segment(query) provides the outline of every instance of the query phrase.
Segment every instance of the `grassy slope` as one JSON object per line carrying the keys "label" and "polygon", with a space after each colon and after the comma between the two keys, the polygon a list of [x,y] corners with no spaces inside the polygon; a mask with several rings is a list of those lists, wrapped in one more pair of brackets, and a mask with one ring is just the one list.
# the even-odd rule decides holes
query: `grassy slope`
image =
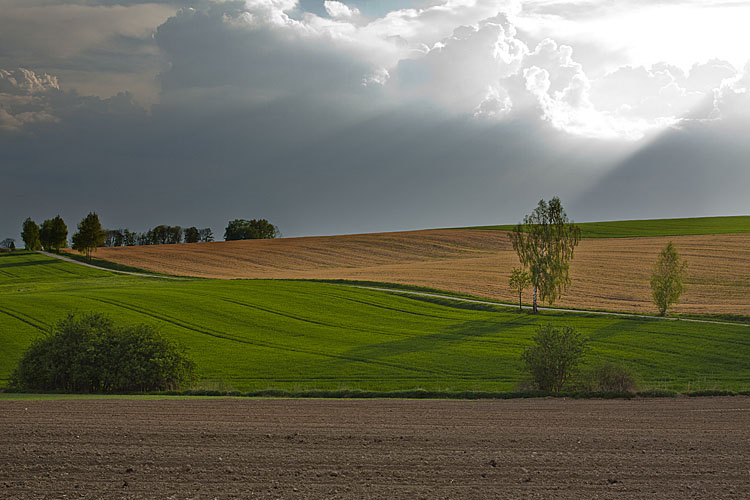
{"label": "grassy slope", "polygon": [[177,281],[115,275],[34,254],[0,255],[0,385],[5,384],[24,348],[70,310],[103,312],[122,322],[146,322],[156,324],[167,334],[186,345],[208,387],[213,383],[241,390],[273,388],[292,389],[324,389],[349,388],[391,390],[416,388],[467,390],[511,390],[521,378],[520,353],[529,342],[536,324],[549,321],[578,327],[592,338],[592,359],[623,360],[640,372],[647,386],[679,389],[715,387],[736,390],[750,389],[750,328],[744,327],[555,313],[535,317],[505,309],[474,311],[377,292],[323,283],[252,280],[199,280]]}
{"label": "grassy slope", "polygon": [[[669,236],[715,234],[750,233],[750,216],[731,216],[727,217],[713,217],[618,221],[578,223],[584,238],[642,237],[651,236]],[[480,226],[465,229],[513,230],[516,225],[499,225],[497,226]]]}

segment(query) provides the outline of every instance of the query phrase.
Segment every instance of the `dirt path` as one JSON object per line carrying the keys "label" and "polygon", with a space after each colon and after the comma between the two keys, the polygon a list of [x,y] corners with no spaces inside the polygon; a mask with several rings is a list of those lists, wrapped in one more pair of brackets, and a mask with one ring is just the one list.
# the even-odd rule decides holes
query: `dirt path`
{"label": "dirt path", "polygon": [[541,399],[504,401],[304,400],[222,400],[154,401],[120,400],[1,401],[0,498],[26,499],[49,498],[151,498],[412,499],[558,498],[565,499],[609,498],[620,499],[750,498],[750,397],[614,401]]}
{"label": "dirt path", "polygon": [[167,276],[144,273],[126,271],[110,269],[79,261],[59,254],[43,251],[36,251],[40,254],[67,262],[80,265],[91,268],[114,273],[135,276],[154,278],[183,280],[187,278],[179,277]]}
{"label": "dirt path", "polygon": [[[544,311],[565,312],[600,315],[657,319],[664,320],[727,325],[737,325],[750,327],[750,324],[734,322],[727,322],[708,320],[669,317],[600,311],[594,311],[579,309],[567,309],[539,306],[537,310]],[[518,308],[518,305],[463,298],[446,295],[397,289],[378,287],[350,285],[353,287],[399,294],[443,299],[469,303],[489,305],[503,307]],[[524,309],[531,310],[531,306],[523,306]]]}

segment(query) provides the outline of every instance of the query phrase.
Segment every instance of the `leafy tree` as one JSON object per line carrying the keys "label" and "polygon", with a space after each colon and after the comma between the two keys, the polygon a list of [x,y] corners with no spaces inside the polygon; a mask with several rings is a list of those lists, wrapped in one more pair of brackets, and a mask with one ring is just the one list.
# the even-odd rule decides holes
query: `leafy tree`
{"label": "leafy tree", "polygon": [[509,281],[509,287],[513,292],[517,292],[519,297],[519,311],[522,311],[522,296],[523,290],[527,288],[531,283],[531,277],[528,272],[518,268],[513,268]]}
{"label": "leafy tree", "polygon": [[526,216],[509,235],[513,247],[517,254],[522,265],[529,271],[533,288],[533,312],[537,314],[537,296],[552,305],[570,285],[569,269],[575,248],[580,240],[580,228],[570,222],[558,198],[554,197],[548,203],[541,199],[533,213]]}
{"label": "leafy tree", "polygon": [[138,236],[136,232],[131,232],[126,228],[123,233],[123,244],[126,246],[134,246],[137,244],[137,240]]}
{"label": "leafy tree", "polygon": [[115,229],[113,230],[106,230],[106,237],[104,242],[104,246],[109,247],[118,247],[123,246],[125,238],[124,230],[120,229]]}
{"label": "leafy tree", "polygon": [[178,389],[195,382],[195,364],[186,355],[184,349],[161,335],[149,325],[119,326],[108,318],[97,314],[89,314],[79,318],[71,315],[59,322],[50,333],[35,340],[25,352],[11,378],[12,385],[23,390],[82,392],[124,392],[169,390]]}
{"label": "leafy tree", "polygon": [[41,249],[40,236],[40,228],[32,219],[28,218],[23,222],[22,237],[25,245],[25,249],[35,251]]}
{"label": "leafy tree", "polygon": [[533,339],[533,345],[524,351],[521,358],[526,368],[532,376],[534,383],[539,390],[550,392],[560,392],[571,379],[575,373],[587,350],[587,339],[573,328],[568,326],[557,328],[549,324],[539,326]]}
{"label": "leafy tree", "polygon": [[234,240],[257,239],[268,239],[278,237],[280,233],[278,228],[265,219],[253,220],[236,219],[229,222],[224,235],[224,239],[228,241]]}
{"label": "leafy tree", "polygon": [[196,243],[200,241],[200,232],[195,226],[185,229],[184,234],[184,239],[185,243]]}
{"label": "leafy tree", "polygon": [[53,219],[49,219],[44,221],[40,229],[40,242],[43,248],[48,251],[54,250],[59,253],[59,249],[67,246],[67,238],[68,232],[67,227],[62,218],[58,215]]}
{"label": "leafy tree", "polygon": [[214,241],[214,237],[210,228],[204,228],[199,230],[200,234],[200,241],[203,242],[210,242]]}
{"label": "leafy tree", "polygon": [[177,244],[182,242],[183,238],[183,229],[179,226],[167,226],[167,239],[166,244]]}
{"label": "leafy tree", "polygon": [[98,247],[103,245],[107,236],[107,232],[103,230],[97,214],[92,212],[87,215],[78,225],[78,231],[72,236],[73,249],[77,250],[81,253],[86,255],[87,260],[91,260],[93,251]]}
{"label": "leafy tree", "polygon": [[671,240],[660,253],[654,266],[651,278],[651,285],[653,300],[658,309],[661,316],[665,316],[670,305],[679,303],[679,297],[683,293],[684,289],[683,281],[685,277],[687,268],[687,263],[681,260]]}

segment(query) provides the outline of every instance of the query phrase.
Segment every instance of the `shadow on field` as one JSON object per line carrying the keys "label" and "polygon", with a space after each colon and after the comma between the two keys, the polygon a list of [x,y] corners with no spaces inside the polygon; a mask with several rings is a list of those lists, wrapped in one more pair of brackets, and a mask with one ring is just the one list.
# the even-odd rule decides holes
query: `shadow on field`
{"label": "shadow on field", "polygon": [[492,337],[525,326],[525,322],[515,320],[507,321],[469,320],[446,328],[440,332],[422,335],[414,335],[407,338],[359,347],[348,351],[348,355],[370,359],[384,358],[401,354],[419,352],[421,353],[439,351],[466,342],[484,342],[496,344]]}
{"label": "shadow on field", "polygon": [[[30,266],[47,265],[56,264],[60,262],[56,259],[52,258],[45,258],[44,260],[40,259],[31,261],[11,262],[6,263],[0,260],[0,268],[25,267]],[[0,254],[0,259],[12,256],[17,256],[12,254]]]}

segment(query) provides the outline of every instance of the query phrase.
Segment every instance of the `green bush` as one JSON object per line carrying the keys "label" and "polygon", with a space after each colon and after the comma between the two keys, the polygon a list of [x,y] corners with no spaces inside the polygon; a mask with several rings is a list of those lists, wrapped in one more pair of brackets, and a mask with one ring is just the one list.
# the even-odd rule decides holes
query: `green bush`
{"label": "green bush", "polygon": [[11,379],[12,387],[34,391],[56,391],[90,393],[139,392],[180,389],[195,382],[195,365],[186,355],[183,349],[148,325],[117,326],[107,317],[97,314],[88,314],[79,318],[71,314],[59,322],[49,334],[34,341],[24,354]]}
{"label": "green bush", "polygon": [[622,365],[610,362],[605,362],[597,365],[585,372],[582,378],[582,389],[586,391],[597,392],[635,392],[638,387],[636,375],[630,368]]}
{"label": "green bush", "polygon": [[533,380],[535,388],[541,391],[552,392],[561,392],[566,385],[573,377],[587,350],[587,339],[573,328],[568,326],[557,328],[549,324],[537,327],[536,336],[532,339],[534,344],[522,353],[522,359]]}

